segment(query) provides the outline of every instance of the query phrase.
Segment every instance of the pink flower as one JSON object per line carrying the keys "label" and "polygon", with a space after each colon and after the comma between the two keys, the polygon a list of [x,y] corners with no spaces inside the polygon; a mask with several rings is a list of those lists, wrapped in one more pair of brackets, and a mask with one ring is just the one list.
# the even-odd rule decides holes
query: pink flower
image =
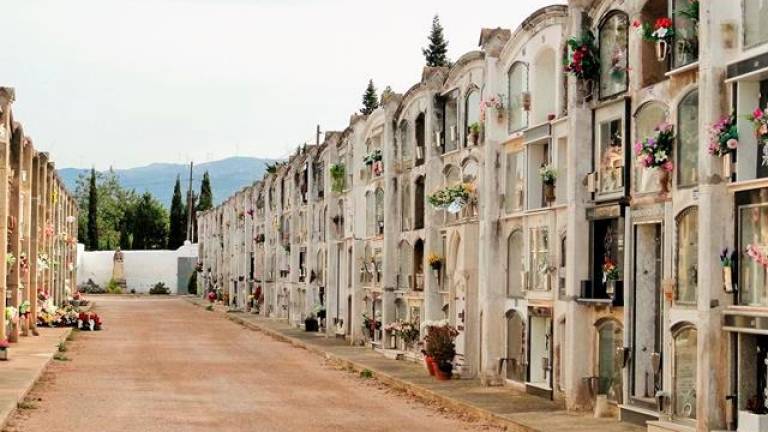
{"label": "pink flower", "polygon": [[634,147],[635,153],[639,156],[642,152],[643,147],[641,142],[637,142]]}
{"label": "pink flower", "polygon": [[763,114],[763,110],[759,107],[755,109],[752,115],[753,115],[753,119],[755,119],[756,120],[761,118]]}
{"label": "pink flower", "polygon": [[662,167],[664,171],[668,172],[672,172],[674,169],[674,164],[670,161],[669,160],[663,164]]}
{"label": "pink flower", "polygon": [[730,138],[726,143],[727,147],[730,149],[736,149],[738,145],[738,141],[736,139]]}

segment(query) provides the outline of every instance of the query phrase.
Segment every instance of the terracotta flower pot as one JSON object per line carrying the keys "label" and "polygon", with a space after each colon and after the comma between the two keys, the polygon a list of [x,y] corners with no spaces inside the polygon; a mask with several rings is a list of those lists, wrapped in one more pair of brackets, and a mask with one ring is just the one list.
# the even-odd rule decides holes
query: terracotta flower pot
{"label": "terracotta flower pot", "polygon": [[428,356],[427,355],[424,359],[426,368],[431,376],[435,376],[436,372],[436,366],[432,357]]}
{"label": "terracotta flower pot", "polygon": [[446,381],[451,379],[452,377],[452,373],[450,369],[446,370],[441,369],[441,367],[436,363],[434,363],[435,377],[437,380],[442,381]]}

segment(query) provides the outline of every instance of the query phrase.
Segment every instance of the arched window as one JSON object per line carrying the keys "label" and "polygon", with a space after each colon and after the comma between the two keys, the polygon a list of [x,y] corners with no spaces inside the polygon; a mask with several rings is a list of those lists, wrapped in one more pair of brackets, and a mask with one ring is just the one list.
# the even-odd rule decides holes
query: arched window
{"label": "arched window", "polygon": [[521,297],[523,290],[524,258],[523,249],[523,236],[521,230],[515,230],[508,236],[507,243],[507,297]]}
{"label": "arched window", "polygon": [[424,176],[419,176],[415,182],[414,205],[414,229],[420,229],[424,228],[425,212],[425,203],[426,199],[425,192],[425,183]]}
{"label": "arched window", "polygon": [[686,304],[695,304],[697,300],[698,246],[698,211],[697,207],[689,207],[681,212],[677,217],[676,222],[677,237],[676,258],[676,269],[677,303]]}
{"label": "arched window", "polygon": [[414,290],[424,290],[424,245],[423,240],[419,239],[414,243],[413,256],[413,272],[415,276],[415,283]]}
{"label": "arched window", "polygon": [[365,193],[366,211],[366,235],[371,236],[375,235],[376,210],[374,194],[370,191]]}
{"label": "arched window", "polygon": [[621,402],[622,394],[622,366],[623,359],[617,354],[617,350],[623,346],[623,330],[621,324],[612,319],[607,319],[597,323],[598,345],[598,376],[599,380],[598,393],[606,395],[610,401]]}
{"label": "arched window", "polygon": [[[667,121],[668,115],[667,107],[663,104],[658,102],[650,102],[642,106],[637,112],[635,116],[635,142],[640,142],[645,139],[653,136],[655,128],[660,124]],[[648,169],[644,168],[638,163],[633,163],[634,181],[634,190],[641,193],[658,191],[659,187],[658,174],[656,169]]]}
{"label": "arched window", "polygon": [[458,183],[461,179],[461,174],[459,168],[453,165],[449,165],[444,168],[445,180],[444,178],[445,186],[452,186]]}
{"label": "arched window", "polygon": [[698,180],[698,147],[699,135],[698,90],[693,90],[683,98],[678,107],[677,155],[677,186],[682,187],[696,186]]}
{"label": "arched window", "polygon": [[406,161],[410,161],[412,157],[411,152],[410,131],[408,122],[404,120],[400,122],[399,132],[400,154],[401,160]]}
{"label": "arched window", "polygon": [[376,234],[381,236],[384,232],[384,191],[380,188],[378,188],[375,193],[375,203],[376,225]]}
{"label": "arched window", "polygon": [[547,122],[549,114],[556,115],[556,92],[557,86],[555,53],[552,49],[546,48],[537,53],[533,64],[532,77],[532,84],[533,86],[531,98],[532,108],[532,124],[535,125]]}
{"label": "arched window", "polygon": [[411,202],[412,199],[410,189],[410,185],[407,180],[402,182],[403,186],[401,190],[401,231],[409,231],[412,225]]}
{"label": "arched window", "polygon": [[628,86],[628,76],[627,72],[628,60],[628,17],[622,12],[611,12],[602,22],[599,29],[600,80],[600,97],[605,98],[625,92]]}
{"label": "arched window", "polygon": [[480,128],[480,103],[481,101],[479,89],[472,87],[467,93],[465,105],[465,145],[469,144],[471,140],[472,128]]}
{"label": "arched window", "polygon": [[399,246],[399,268],[397,280],[399,288],[405,290],[413,288],[413,271],[412,273],[413,265],[413,249],[407,241],[402,241]]}
{"label": "arched window", "polygon": [[505,315],[507,324],[506,374],[506,378],[520,382],[524,382],[527,378],[526,357],[526,348],[525,344],[526,336],[526,324],[521,315],[514,310],[508,310]]}
{"label": "arched window", "polygon": [[464,162],[462,169],[462,182],[467,183],[474,183],[477,179],[479,172],[479,167],[477,162],[473,159],[469,159]]}
{"label": "arched window", "polygon": [[426,134],[425,119],[425,113],[420,113],[417,117],[415,121],[416,150],[416,165],[420,165],[424,163],[425,157]]}
{"label": "arched window", "polygon": [[673,367],[673,399],[674,415],[679,418],[696,419],[696,413],[697,350],[697,331],[692,325],[686,325],[673,333],[674,346]]}
{"label": "arched window", "polygon": [[324,286],[325,284],[324,276],[325,262],[325,253],[321,250],[317,252],[316,263],[316,282],[318,286]]}
{"label": "arched window", "polygon": [[526,127],[528,123],[528,104],[530,97],[528,91],[528,69],[526,64],[518,62],[512,65],[508,72],[508,96],[509,132],[517,131]]}
{"label": "arched window", "polygon": [[444,96],[443,117],[444,134],[443,139],[443,152],[445,153],[453,151],[458,148],[460,136],[459,125],[459,91],[457,89],[450,92]]}

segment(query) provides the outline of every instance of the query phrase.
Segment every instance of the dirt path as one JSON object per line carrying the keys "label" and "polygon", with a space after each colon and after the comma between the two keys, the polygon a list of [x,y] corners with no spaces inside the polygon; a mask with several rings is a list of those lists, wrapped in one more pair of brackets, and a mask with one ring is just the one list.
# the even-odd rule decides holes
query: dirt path
{"label": "dirt path", "polygon": [[445,415],[377,384],[324,365],[319,357],[239,326],[178,299],[98,298],[96,310],[105,318],[105,331],[92,333],[78,333],[65,354],[71,361],[55,361],[31,394],[29,400],[10,421],[7,432],[61,431],[305,431],[322,430],[345,431],[468,431],[485,429]]}

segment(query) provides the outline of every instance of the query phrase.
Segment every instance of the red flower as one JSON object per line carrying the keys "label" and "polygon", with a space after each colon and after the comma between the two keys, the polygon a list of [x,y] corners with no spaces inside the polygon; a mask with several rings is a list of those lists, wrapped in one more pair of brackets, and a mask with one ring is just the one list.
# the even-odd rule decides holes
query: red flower
{"label": "red flower", "polygon": [[633,20],[632,25],[635,28],[639,28],[641,26],[641,22],[638,20]]}
{"label": "red flower", "polygon": [[655,23],[655,29],[665,28],[669,28],[672,26],[672,22],[670,18],[666,17],[661,17],[663,18],[658,18]]}

